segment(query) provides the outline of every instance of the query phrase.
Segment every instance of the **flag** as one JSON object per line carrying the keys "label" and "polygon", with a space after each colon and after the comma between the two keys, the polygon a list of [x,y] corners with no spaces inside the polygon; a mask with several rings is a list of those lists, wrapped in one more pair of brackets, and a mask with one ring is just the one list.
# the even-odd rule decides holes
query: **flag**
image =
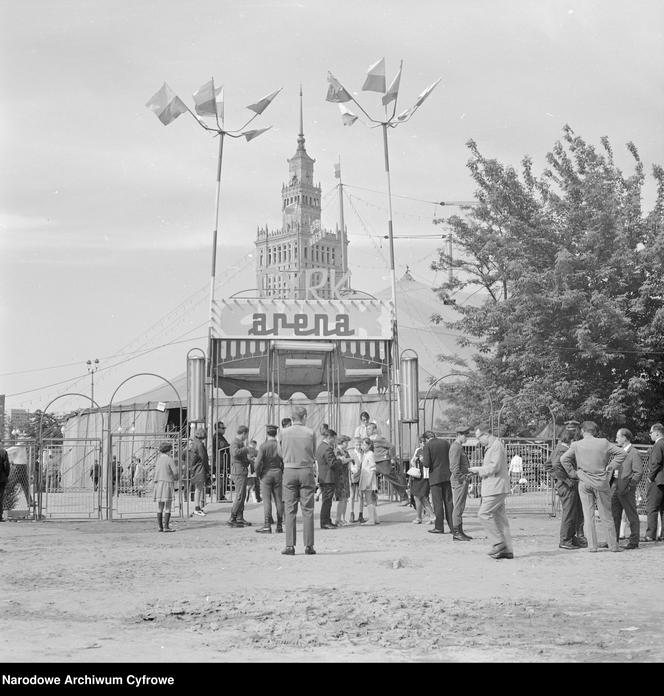
{"label": "flag", "polygon": [[164,125],[168,125],[180,115],[188,110],[184,103],[171,89],[165,82],[160,90],[152,96],[150,100],[146,103],[146,107],[153,111]]}
{"label": "flag", "polygon": [[414,105],[408,109],[407,109],[402,112],[397,116],[397,120],[404,121],[410,118],[426,99],[441,80],[443,78],[439,78],[438,80],[428,87],[418,96]]}
{"label": "flag", "polygon": [[327,79],[329,83],[328,91],[326,97],[326,101],[339,103],[342,102],[346,102],[351,101],[352,97],[336,78],[328,70],[328,75]]}
{"label": "flag", "polygon": [[384,93],[386,88],[385,77],[385,59],[382,58],[370,67],[369,67],[366,79],[362,88],[363,91],[372,91]]}
{"label": "flag", "polygon": [[402,70],[402,64],[401,64],[398,72],[387,90],[386,94],[382,98],[382,105],[387,106],[391,101],[396,101],[398,94],[399,89]]}
{"label": "flag", "polygon": [[346,107],[342,104],[338,104],[342,116],[343,126],[349,126],[353,125],[358,118],[358,116],[353,113]]}
{"label": "flag", "polygon": [[266,128],[260,129],[251,130],[243,132],[242,134],[246,139],[247,142],[257,137],[261,134],[269,130],[272,126]]}
{"label": "flag", "polygon": [[261,99],[256,103],[245,107],[251,110],[260,115],[269,105],[281,90],[283,88],[279,88],[279,89]]}
{"label": "flag", "polygon": [[202,116],[218,116],[216,97],[221,92],[222,87],[215,89],[213,78],[196,91],[193,95],[196,113]]}
{"label": "flag", "polygon": [[340,163],[334,163],[334,176],[339,179],[341,178]]}
{"label": "flag", "polygon": [[223,85],[216,90],[216,106],[217,114],[223,124],[224,116],[224,96]]}

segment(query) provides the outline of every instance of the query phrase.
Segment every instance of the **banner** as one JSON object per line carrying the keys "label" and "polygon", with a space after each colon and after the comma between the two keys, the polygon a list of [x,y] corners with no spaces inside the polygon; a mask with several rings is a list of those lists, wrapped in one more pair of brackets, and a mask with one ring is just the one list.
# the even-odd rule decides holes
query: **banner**
{"label": "banner", "polygon": [[365,299],[335,300],[228,299],[213,303],[213,338],[289,339],[328,340],[358,340],[362,339],[391,340],[393,314],[391,302]]}

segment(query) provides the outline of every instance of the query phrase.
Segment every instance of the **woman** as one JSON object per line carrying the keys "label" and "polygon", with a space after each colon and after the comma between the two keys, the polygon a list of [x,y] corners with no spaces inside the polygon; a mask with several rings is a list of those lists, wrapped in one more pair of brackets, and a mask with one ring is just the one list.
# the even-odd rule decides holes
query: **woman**
{"label": "woman", "polygon": [[171,506],[174,494],[174,484],[178,477],[178,472],[177,467],[173,459],[169,454],[172,448],[172,443],[164,441],[160,444],[159,449],[160,453],[157,458],[155,465],[153,480],[154,484],[154,499],[158,504],[158,511],[157,515],[158,527],[160,532],[174,532],[175,530],[170,527]]}
{"label": "woman", "polygon": [[376,508],[377,500],[377,488],[376,465],[373,449],[373,442],[368,438],[361,440],[362,462],[360,475],[359,488],[360,492],[363,497],[368,513],[366,522],[372,525],[379,524]]}
{"label": "woman", "polygon": [[358,425],[353,436],[361,442],[363,439],[368,437],[367,428],[370,422],[370,416],[368,412],[364,411],[360,413],[360,425]]}
{"label": "woman", "polygon": [[[350,489],[351,511],[350,522],[364,522],[363,512],[364,506],[364,501],[359,489],[359,484],[361,471],[362,453],[360,447],[360,441],[355,438],[351,442],[347,453],[351,456],[350,469]],[[355,504],[359,499],[359,515],[356,521],[354,512],[355,508]]]}
{"label": "woman", "polygon": [[430,524],[435,521],[435,516],[429,498],[430,487],[429,482],[429,469],[423,466],[422,457],[423,447],[426,440],[425,436],[420,436],[419,443],[410,462],[411,467],[418,468],[421,474],[421,477],[410,477],[410,487],[411,493],[415,500],[416,517],[413,521],[414,524],[421,524],[423,510],[425,510],[430,518]]}
{"label": "woman", "polygon": [[352,456],[348,453],[348,446],[350,441],[350,437],[346,435],[340,435],[337,441],[337,445],[335,453],[341,463],[340,467],[336,472],[336,485],[335,496],[337,501],[336,514],[336,526],[347,526],[346,515],[346,511],[350,490],[350,465],[353,460]]}

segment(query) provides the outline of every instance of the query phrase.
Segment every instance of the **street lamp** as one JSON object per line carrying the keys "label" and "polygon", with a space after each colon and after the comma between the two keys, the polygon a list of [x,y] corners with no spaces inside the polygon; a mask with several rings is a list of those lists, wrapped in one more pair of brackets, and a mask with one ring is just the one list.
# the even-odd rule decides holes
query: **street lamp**
{"label": "street lamp", "polygon": [[[382,103],[385,109],[385,119],[372,118],[362,106],[333,74],[328,71],[328,90],[325,101],[338,103],[344,125],[352,126],[359,117],[343,105],[351,101],[355,104],[374,127],[381,126],[383,138],[384,161],[387,186],[388,226],[391,284],[391,294],[394,314],[392,331],[394,352],[393,357],[394,387],[396,391],[397,417],[397,450],[401,456],[400,447],[401,407],[400,390],[398,330],[396,294],[396,282],[392,212],[392,201],[387,130],[407,123],[440,81],[440,78],[426,88],[417,98],[413,106],[396,115],[396,110],[403,63],[403,60],[395,77],[387,88],[385,78],[385,58],[381,59],[369,67],[362,91],[371,91],[383,94]],[[387,115],[391,104],[391,113]]]}
{"label": "street lamp", "polygon": [[[180,115],[187,111],[204,130],[208,131],[219,137],[218,161],[217,166],[215,211],[212,247],[208,339],[209,349],[208,356],[212,355],[211,345],[214,321],[214,300],[220,199],[220,188],[223,148],[225,137],[236,138],[244,137],[248,142],[271,128],[244,130],[257,116],[261,115],[281,90],[280,88],[246,107],[254,113],[239,129],[229,130],[224,125],[224,107],[223,86],[215,87],[213,77],[193,94],[195,113],[164,83],[160,90],[146,103],[146,107],[152,110],[164,125],[168,125]],[[200,117],[213,118],[215,126],[211,126]],[[210,364],[207,376],[212,380],[212,369]],[[210,387],[210,402],[213,403],[213,391]],[[212,432],[212,424],[208,430]]]}
{"label": "street lamp", "polygon": [[86,362],[87,369],[89,374],[91,378],[91,401],[94,405],[94,374],[98,369],[99,359],[95,358],[94,361],[88,360]]}

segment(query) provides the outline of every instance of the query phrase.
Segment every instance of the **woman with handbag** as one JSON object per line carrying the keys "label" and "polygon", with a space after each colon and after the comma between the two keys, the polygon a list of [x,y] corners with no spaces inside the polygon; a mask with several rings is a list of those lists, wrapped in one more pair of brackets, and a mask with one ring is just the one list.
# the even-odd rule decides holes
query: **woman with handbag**
{"label": "woman with handbag", "polygon": [[361,441],[361,450],[363,454],[360,474],[359,489],[368,511],[368,515],[366,520],[360,519],[359,522],[366,522],[371,525],[379,524],[377,512],[377,489],[376,462],[373,449],[374,449],[372,439],[366,438]]}
{"label": "woman with handbag", "polygon": [[411,466],[407,473],[410,478],[410,487],[411,493],[415,499],[416,517],[413,521],[414,524],[421,524],[423,511],[426,511],[429,516],[429,525],[435,521],[435,516],[429,498],[429,473],[428,468],[424,467],[422,461],[422,457],[423,447],[426,440],[425,436],[420,436],[419,441],[419,445],[416,449],[410,462]]}

